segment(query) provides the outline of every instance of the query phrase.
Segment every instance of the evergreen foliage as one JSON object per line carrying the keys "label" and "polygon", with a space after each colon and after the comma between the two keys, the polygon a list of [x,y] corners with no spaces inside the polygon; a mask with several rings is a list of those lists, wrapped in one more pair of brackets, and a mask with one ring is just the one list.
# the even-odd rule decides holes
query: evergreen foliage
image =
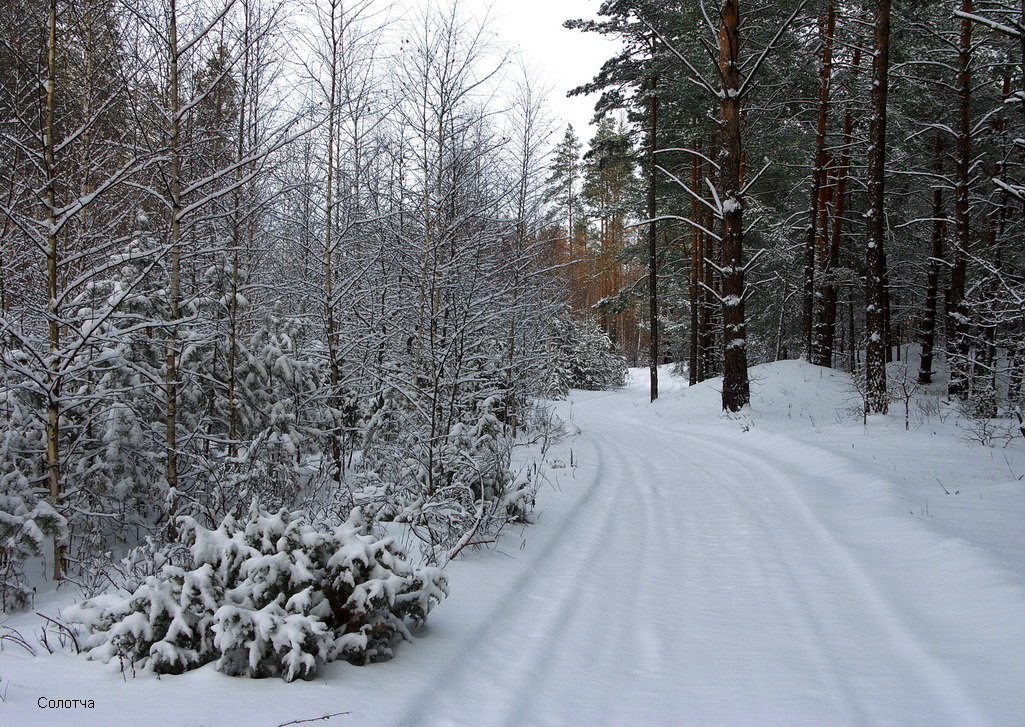
{"label": "evergreen foliage", "polygon": [[18,376],[15,370],[27,364],[24,355],[16,351],[5,354],[0,360],[0,429],[0,610],[7,612],[29,607],[34,589],[25,574],[25,567],[32,559],[44,556],[47,539],[60,541],[67,536],[67,521],[45,498],[45,489],[39,485],[45,478],[42,453],[45,449],[45,433],[38,419],[32,415],[38,400],[32,393],[31,383]]}
{"label": "evergreen foliage", "polygon": [[391,658],[396,641],[410,638],[409,624],[423,624],[432,608],[447,595],[447,582],[438,570],[429,567],[415,568],[392,538],[372,536],[357,509],[343,526],[317,528],[302,514],[283,510],[271,514],[254,506],[243,520],[228,517],[214,530],[204,528],[192,518],[181,518],[182,538],[188,549],[188,561],[181,565],[166,563],[126,597],[109,593],[86,601],[65,613],[68,621],[89,633],[85,643],[90,657],[107,661],[117,659],[159,673],[177,674],[213,662],[218,670],[233,676],[265,677],[278,676],[287,681],[313,678],[322,665],[340,658],[360,665]]}
{"label": "evergreen foliage", "polygon": [[569,389],[604,390],[622,387],[626,383],[627,365],[622,356],[618,354],[608,336],[590,319],[579,319],[565,316],[556,320],[552,325],[551,343],[553,356],[546,383],[546,390],[550,396],[564,396]]}

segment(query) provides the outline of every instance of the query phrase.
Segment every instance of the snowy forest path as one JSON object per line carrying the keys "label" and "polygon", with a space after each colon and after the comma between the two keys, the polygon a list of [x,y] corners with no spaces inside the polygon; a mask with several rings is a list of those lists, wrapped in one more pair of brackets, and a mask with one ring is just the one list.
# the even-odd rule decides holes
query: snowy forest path
{"label": "snowy forest path", "polygon": [[[525,550],[529,562],[478,631],[458,649],[459,656],[415,702],[402,724],[413,725],[907,725],[1013,725],[1013,712],[978,695],[986,689],[970,666],[999,644],[973,644],[962,614],[943,612],[941,587],[947,572],[906,572],[900,553],[890,554],[871,538],[857,520],[858,491],[872,493],[879,485],[839,457],[778,435],[749,431],[734,421],[671,422],[631,391],[574,395],[572,419],[581,432],[573,444],[582,465],[563,489],[582,488],[554,537],[541,548]],[[896,524],[914,550],[936,550],[935,536],[905,518]],[[1002,598],[989,607],[997,615],[1011,602]]]}

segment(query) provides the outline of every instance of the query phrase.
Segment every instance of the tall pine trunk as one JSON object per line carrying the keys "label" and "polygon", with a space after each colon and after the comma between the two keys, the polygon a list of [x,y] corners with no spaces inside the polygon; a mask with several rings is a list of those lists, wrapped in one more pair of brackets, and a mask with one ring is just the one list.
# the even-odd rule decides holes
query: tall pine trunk
{"label": "tall pine trunk", "polygon": [[[843,231],[848,197],[847,185],[850,172],[853,143],[854,116],[849,102],[844,116],[840,157],[833,175],[834,188],[832,192],[833,206],[829,234],[828,257],[826,263],[826,280],[822,287],[821,335],[820,344],[821,365],[833,367],[837,326],[838,292],[836,281],[832,279],[831,273],[839,267]],[[852,76],[856,76],[860,67],[861,51],[860,46],[855,48],[851,63]]]}
{"label": "tall pine trunk", "polygon": [[828,206],[831,189],[827,182],[828,155],[826,151],[826,141],[831,89],[832,63],[832,52],[835,22],[835,9],[833,0],[827,0],[827,6],[819,24],[821,55],[819,93],[810,205],[810,223],[805,252],[805,272],[803,307],[803,328],[805,355],[808,360],[819,365],[829,365],[823,362],[821,321],[817,326],[815,320],[815,278],[816,268],[825,268],[828,218]]}
{"label": "tall pine trunk", "polygon": [[739,0],[723,0],[720,11],[719,46],[719,69],[722,81],[722,93],[720,99],[720,116],[722,147],[720,151],[720,195],[722,202],[721,264],[723,275],[721,300],[723,324],[723,372],[722,405],[724,410],[736,412],[749,403],[750,398],[747,368],[744,294],[742,159],[739,40],[740,11]]}
{"label": "tall pine trunk", "polygon": [[868,234],[866,264],[866,372],[865,406],[867,414],[886,413],[888,409],[888,400],[886,370],[885,289],[885,169],[890,20],[890,0],[877,0],[874,33],[874,56],[872,77],[870,143],[868,163]]}
{"label": "tall pine trunk", "polygon": [[[933,192],[932,211],[933,225],[931,243],[931,255],[927,277],[926,298],[921,337],[921,356],[918,383],[924,385],[932,383],[934,353],[936,334],[940,267],[943,263],[944,247],[944,239],[946,235],[946,222],[943,217],[944,210],[942,186],[937,182]],[[935,141],[935,172],[937,180],[943,176],[943,164],[944,146],[942,134],[937,134]]]}
{"label": "tall pine trunk", "polygon": [[[972,150],[971,129],[971,90],[972,20],[962,17],[958,50],[958,75],[957,79],[958,111],[954,212],[953,256],[947,300],[947,356],[950,373],[948,388],[948,395],[961,397],[967,393],[968,313],[965,303],[967,260],[971,232],[970,211],[970,170]],[[972,0],[962,0],[961,11],[968,13],[972,10]]]}
{"label": "tall pine trunk", "polygon": [[[647,202],[649,222],[648,237],[649,314],[650,400],[655,401],[658,397],[659,334],[658,320],[658,287],[657,278],[658,266],[657,243],[657,224],[654,220],[657,214],[656,185],[656,154],[658,110],[658,75],[653,73],[650,82],[649,113],[648,172]],[[654,65],[654,38],[652,44],[652,62]]]}

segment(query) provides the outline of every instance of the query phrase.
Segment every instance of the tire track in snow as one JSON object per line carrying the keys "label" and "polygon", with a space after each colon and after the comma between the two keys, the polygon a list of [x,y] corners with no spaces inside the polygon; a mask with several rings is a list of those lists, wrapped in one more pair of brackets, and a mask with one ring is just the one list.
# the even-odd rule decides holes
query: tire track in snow
{"label": "tire track in snow", "polygon": [[910,612],[897,607],[857,553],[829,531],[799,491],[796,478],[822,478],[806,464],[789,460],[808,453],[783,451],[786,441],[762,442],[750,452],[754,438],[721,428],[721,434],[655,419],[649,409],[609,401],[613,394],[574,403],[585,463],[574,479],[582,486],[561,522],[545,531],[545,541],[530,543],[515,581],[484,612],[406,712],[405,725],[503,726],[716,724],[759,725],[989,724],[952,670],[932,652],[909,625]]}
{"label": "tire track in snow", "polygon": [[[687,685],[668,677],[681,667],[681,661],[700,660],[700,655],[667,652],[664,637],[677,638],[706,613],[664,613],[674,593],[665,586],[668,568],[666,554],[681,552],[694,556],[691,561],[703,567],[697,575],[703,583],[714,583],[718,574],[708,564],[717,563],[716,549],[734,532],[754,526],[768,537],[773,531],[759,512],[737,493],[729,491],[730,507],[717,495],[717,507],[709,513],[706,501],[669,500],[673,483],[669,473],[686,471],[693,466],[707,471],[708,491],[719,493],[721,474],[713,475],[679,447],[673,438],[646,428],[620,427],[618,421],[614,432],[584,430],[605,456],[601,476],[620,487],[619,514],[606,534],[612,556],[604,571],[624,577],[628,582],[609,583],[606,598],[596,597],[586,588],[577,594],[577,607],[560,640],[570,648],[553,648],[554,654],[569,654],[556,665],[550,659],[541,664],[541,676],[553,670],[580,675],[618,673],[617,690],[595,692],[583,690],[592,711],[603,716],[599,724],[657,724],[670,713],[680,714],[688,705]],[[848,724],[863,724],[864,713],[837,671],[820,640],[804,637],[801,648],[829,675],[833,693],[842,696],[843,705],[829,704],[833,725],[842,721],[836,707],[848,715]],[[742,590],[773,583],[764,572],[764,563],[744,549],[730,562]],[[520,718],[535,705],[548,708],[537,711],[531,724],[549,724],[541,715],[557,713],[562,704],[543,704],[545,696],[530,690],[518,694],[529,699],[516,714]],[[793,612],[794,587],[800,582],[790,570],[790,589],[773,588],[778,620]],[[653,438],[664,444],[657,463],[640,455]],[[720,636],[730,624],[714,613],[711,619]],[[644,700],[661,697],[664,712],[653,711]],[[766,537],[777,555],[773,560],[784,562],[779,544]],[[599,635],[587,630],[595,624],[606,624],[608,629]],[[640,525],[635,531],[624,531],[624,523]],[[702,645],[714,651],[718,646],[713,640]],[[506,725],[524,724],[522,719],[512,718]],[[704,546],[694,548],[696,533]],[[646,719],[637,720],[647,705]],[[629,546],[640,545],[640,554]],[[574,724],[555,720],[551,724]]]}
{"label": "tire track in snow", "polygon": [[[893,645],[900,647],[891,651],[915,672],[924,677],[935,701],[944,705],[947,714],[963,725],[980,725],[988,722],[954,674],[922,644],[897,608],[888,601],[882,590],[868,571],[846,547],[816,517],[812,508],[805,502],[793,483],[794,471],[809,479],[818,479],[821,475],[811,471],[801,458],[783,459],[779,454],[781,447],[771,451],[760,448],[758,457],[740,448],[748,442],[737,442],[727,437],[676,430],[677,434],[702,444],[707,453],[709,445],[729,452],[733,460],[743,462],[751,474],[759,473],[776,486],[775,491],[781,493],[791,506],[790,511],[797,515],[807,532],[823,547],[823,551],[844,575],[843,581],[855,587],[877,623]],[[856,473],[850,473],[850,479],[865,479]]]}
{"label": "tire track in snow", "polygon": [[[834,714],[833,724],[866,724],[867,716],[849,685],[840,672],[836,661],[827,647],[827,631],[821,619],[810,606],[813,597],[790,564],[790,559],[779,542],[778,529],[771,524],[763,509],[755,506],[724,481],[723,472],[713,473],[711,469],[692,455],[690,449],[682,454],[688,461],[689,466],[700,471],[726,493],[737,506],[759,525],[759,529],[772,550],[769,558],[756,551],[751,552],[751,557],[760,560],[760,581],[771,593],[779,613],[794,616],[799,612],[803,623],[811,627],[810,632],[794,629],[801,646],[818,668],[820,674],[826,674],[835,693],[843,699],[842,707],[847,719],[841,721],[840,715]],[[678,443],[673,435],[659,432],[651,434],[665,444],[663,451],[669,452],[678,451]],[[785,575],[789,589],[772,576],[770,565],[776,565]],[[709,451],[705,448],[696,449],[706,457]]]}
{"label": "tire track in snow", "polygon": [[[623,710],[623,693],[588,689],[586,682],[591,675],[637,670],[639,666],[631,645],[641,640],[646,648],[646,665],[659,660],[657,640],[644,620],[643,605],[651,583],[658,582],[652,571],[657,533],[652,527],[654,509],[651,497],[633,498],[612,487],[623,482],[645,482],[624,476],[632,471],[633,459],[623,451],[618,441],[588,433],[596,448],[603,453],[604,466],[593,487],[602,489],[608,505],[605,521],[593,530],[602,542],[601,547],[591,552],[571,599],[564,601],[565,620],[548,648],[534,652],[529,683],[509,693],[510,708],[503,727],[521,727],[525,724],[566,724],[561,714],[566,708],[565,699],[577,699],[583,708],[605,715],[611,724],[619,723],[611,717]],[[567,674],[577,675],[579,681],[572,695],[559,690]],[[642,557],[622,545],[636,540],[644,543]],[[601,624],[604,630],[596,634],[596,624]],[[640,635],[636,633],[640,620],[643,628]]]}
{"label": "tire track in snow", "polygon": [[[775,530],[761,511],[724,482],[725,471],[714,473],[688,450],[681,451],[677,438],[664,432],[643,428],[647,440],[657,440],[664,461],[672,461],[672,468],[679,471],[698,470],[712,486],[728,495],[733,505],[732,511],[713,513],[704,511],[710,504],[707,497],[701,502],[692,502],[693,507],[685,508],[689,530],[671,539],[684,547],[692,547],[697,540],[687,537],[703,532],[710,536],[728,535],[753,521],[772,551],[769,557],[755,548],[744,552],[742,558],[748,561],[743,580],[755,587],[761,586],[771,594],[780,620],[796,617],[795,606],[801,614],[802,624],[808,624],[819,638],[812,638],[808,631],[796,627],[801,649],[816,666],[821,674],[826,674],[834,693],[842,698],[842,705],[831,705],[833,724],[864,724],[866,716],[849,687],[837,670],[836,660],[831,658],[822,638],[823,632],[819,619],[807,606],[808,599],[803,597],[805,591],[775,535]],[[659,479],[660,474],[649,460],[643,460],[649,479]],[[787,589],[774,576],[772,565],[778,566],[787,577]],[[715,561],[717,554],[696,552],[692,555]],[[696,448],[704,457],[708,454],[707,448]],[[648,507],[654,506],[653,498],[646,497]],[[643,492],[652,488],[641,486],[636,490]],[[847,719],[834,711],[838,706]],[[686,493],[689,484],[683,483],[682,490]],[[661,512],[668,513],[670,508],[662,507]],[[707,573],[705,577],[714,577],[715,573]],[[634,420],[639,429],[644,426]],[[734,568],[743,565],[734,562]],[[795,599],[795,589],[800,597]]]}
{"label": "tire track in snow", "polygon": [[[730,505],[723,498],[716,479],[668,437],[647,428],[617,426],[611,434],[605,428],[587,432],[610,462],[602,474],[618,485],[621,516],[616,522],[640,524],[636,531],[620,537],[621,526],[608,534],[615,543],[611,572],[624,574],[629,583],[610,584],[605,602],[581,592],[576,621],[608,624],[610,633],[602,634],[600,658],[589,658],[587,633],[570,635],[566,640],[581,651],[581,659],[566,659],[567,673],[617,673],[617,690],[590,695],[597,713],[603,715],[605,724],[657,724],[669,714],[684,714],[690,700],[687,682],[672,677],[691,661],[701,663],[703,653],[719,649],[715,639],[742,625],[716,613],[701,613],[710,600],[699,600],[694,611],[672,609],[685,589],[709,585],[719,598],[729,598],[731,589],[738,588],[743,596],[766,582],[763,563],[744,547],[730,559],[729,570],[735,578],[724,585],[719,583],[720,550],[731,534],[761,522],[738,495],[729,495]],[[706,471],[708,495],[698,503],[689,498],[682,474],[694,468]],[[685,653],[666,644],[674,642],[696,625],[701,630],[713,629],[712,638],[690,642],[696,653]],[[674,571],[674,553],[688,557],[693,571],[688,577]],[[817,665],[829,664],[820,644],[804,643],[803,648],[814,655]],[[653,438],[660,444],[658,461],[641,456]],[[793,598],[793,592],[781,593],[776,589],[775,596],[778,613],[785,614],[787,597]],[[848,691],[841,710],[851,716],[860,713]],[[843,681],[833,674],[833,691],[844,695]],[[606,602],[622,605],[618,610],[602,609]],[[772,532],[766,525],[757,524],[759,532]],[[659,704],[665,710],[660,713],[650,705]],[[831,706],[836,725],[836,705]],[[636,720],[642,712],[648,719]]]}
{"label": "tire track in snow", "polygon": [[[541,550],[531,550],[530,563],[498,602],[497,608],[481,618],[479,627],[465,639],[447,668],[440,669],[430,685],[424,689],[400,724],[409,726],[478,724],[483,725],[517,724],[519,705],[527,702],[537,679],[533,676],[545,663],[547,654],[556,648],[574,604],[570,594],[577,590],[605,545],[603,534],[615,513],[610,500],[598,497],[605,484],[606,458],[601,449],[594,447],[594,456],[597,466],[586,489],[566,516],[561,528],[549,538]],[[468,703],[459,691],[470,691],[475,694],[482,712],[469,717],[445,714]],[[541,632],[530,644],[516,643],[519,635],[537,630],[529,626],[525,628],[517,621],[543,624]],[[520,678],[514,685],[501,681],[504,673]],[[525,608],[524,594],[534,595],[532,609]],[[499,699],[488,700],[486,691],[500,689]],[[490,672],[487,668],[501,665],[503,675]],[[572,569],[572,577],[564,577],[567,567]],[[498,677],[498,684],[487,677]],[[556,583],[557,591],[548,587]],[[481,652],[481,646],[492,653]]]}
{"label": "tire track in snow", "polygon": [[[557,666],[564,674],[577,673],[584,681],[593,675],[619,673],[622,683],[636,684],[643,681],[644,676],[656,671],[661,662],[658,638],[649,619],[648,601],[652,583],[657,582],[655,551],[661,529],[652,525],[657,519],[650,495],[653,491],[647,479],[635,477],[634,458],[625,452],[621,441],[590,432],[590,436],[609,462],[603,473],[608,489],[628,483],[637,483],[641,496],[616,488],[612,504],[615,516],[604,535],[605,556],[593,579],[578,593],[572,623],[562,639],[571,647],[561,650],[559,663],[549,662],[547,671],[554,671]],[[590,710],[603,715],[609,724],[617,724],[616,715],[628,710],[636,689],[629,696],[617,691],[584,688],[575,698],[585,696]],[[537,700],[544,713],[556,713],[558,696],[549,693],[547,706]],[[640,543],[640,552],[626,546]]]}

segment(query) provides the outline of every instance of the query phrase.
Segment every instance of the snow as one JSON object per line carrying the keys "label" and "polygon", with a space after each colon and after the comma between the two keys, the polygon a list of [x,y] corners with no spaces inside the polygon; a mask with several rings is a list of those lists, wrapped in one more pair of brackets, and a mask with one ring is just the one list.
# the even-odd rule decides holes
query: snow
{"label": "snow", "polygon": [[[178,676],[122,676],[115,661],[106,665],[63,653],[31,657],[8,642],[0,654],[0,720],[3,724],[86,725],[274,725],[341,712],[323,725],[730,725],[1020,725],[1025,709],[1025,489],[1025,448],[1020,440],[1000,450],[969,443],[931,389],[917,396],[910,432],[904,432],[903,412],[870,419],[867,428],[855,410],[860,400],[846,375],[793,360],[752,368],[752,406],[739,415],[720,414],[720,379],[690,387],[661,368],[659,401],[647,404],[647,370],[631,370],[628,387],[615,392],[574,392],[556,407],[570,434],[546,455],[548,484],[540,491],[536,525],[507,532],[497,551],[466,553],[445,569],[452,593],[392,661],[361,667],[332,662],[310,683],[231,678],[206,667]],[[50,614],[74,600],[74,593],[39,595],[35,608]],[[48,709],[37,706],[38,699],[95,700],[94,708]],[[29,612],[6,621],[30,639],[39,621]]]}

